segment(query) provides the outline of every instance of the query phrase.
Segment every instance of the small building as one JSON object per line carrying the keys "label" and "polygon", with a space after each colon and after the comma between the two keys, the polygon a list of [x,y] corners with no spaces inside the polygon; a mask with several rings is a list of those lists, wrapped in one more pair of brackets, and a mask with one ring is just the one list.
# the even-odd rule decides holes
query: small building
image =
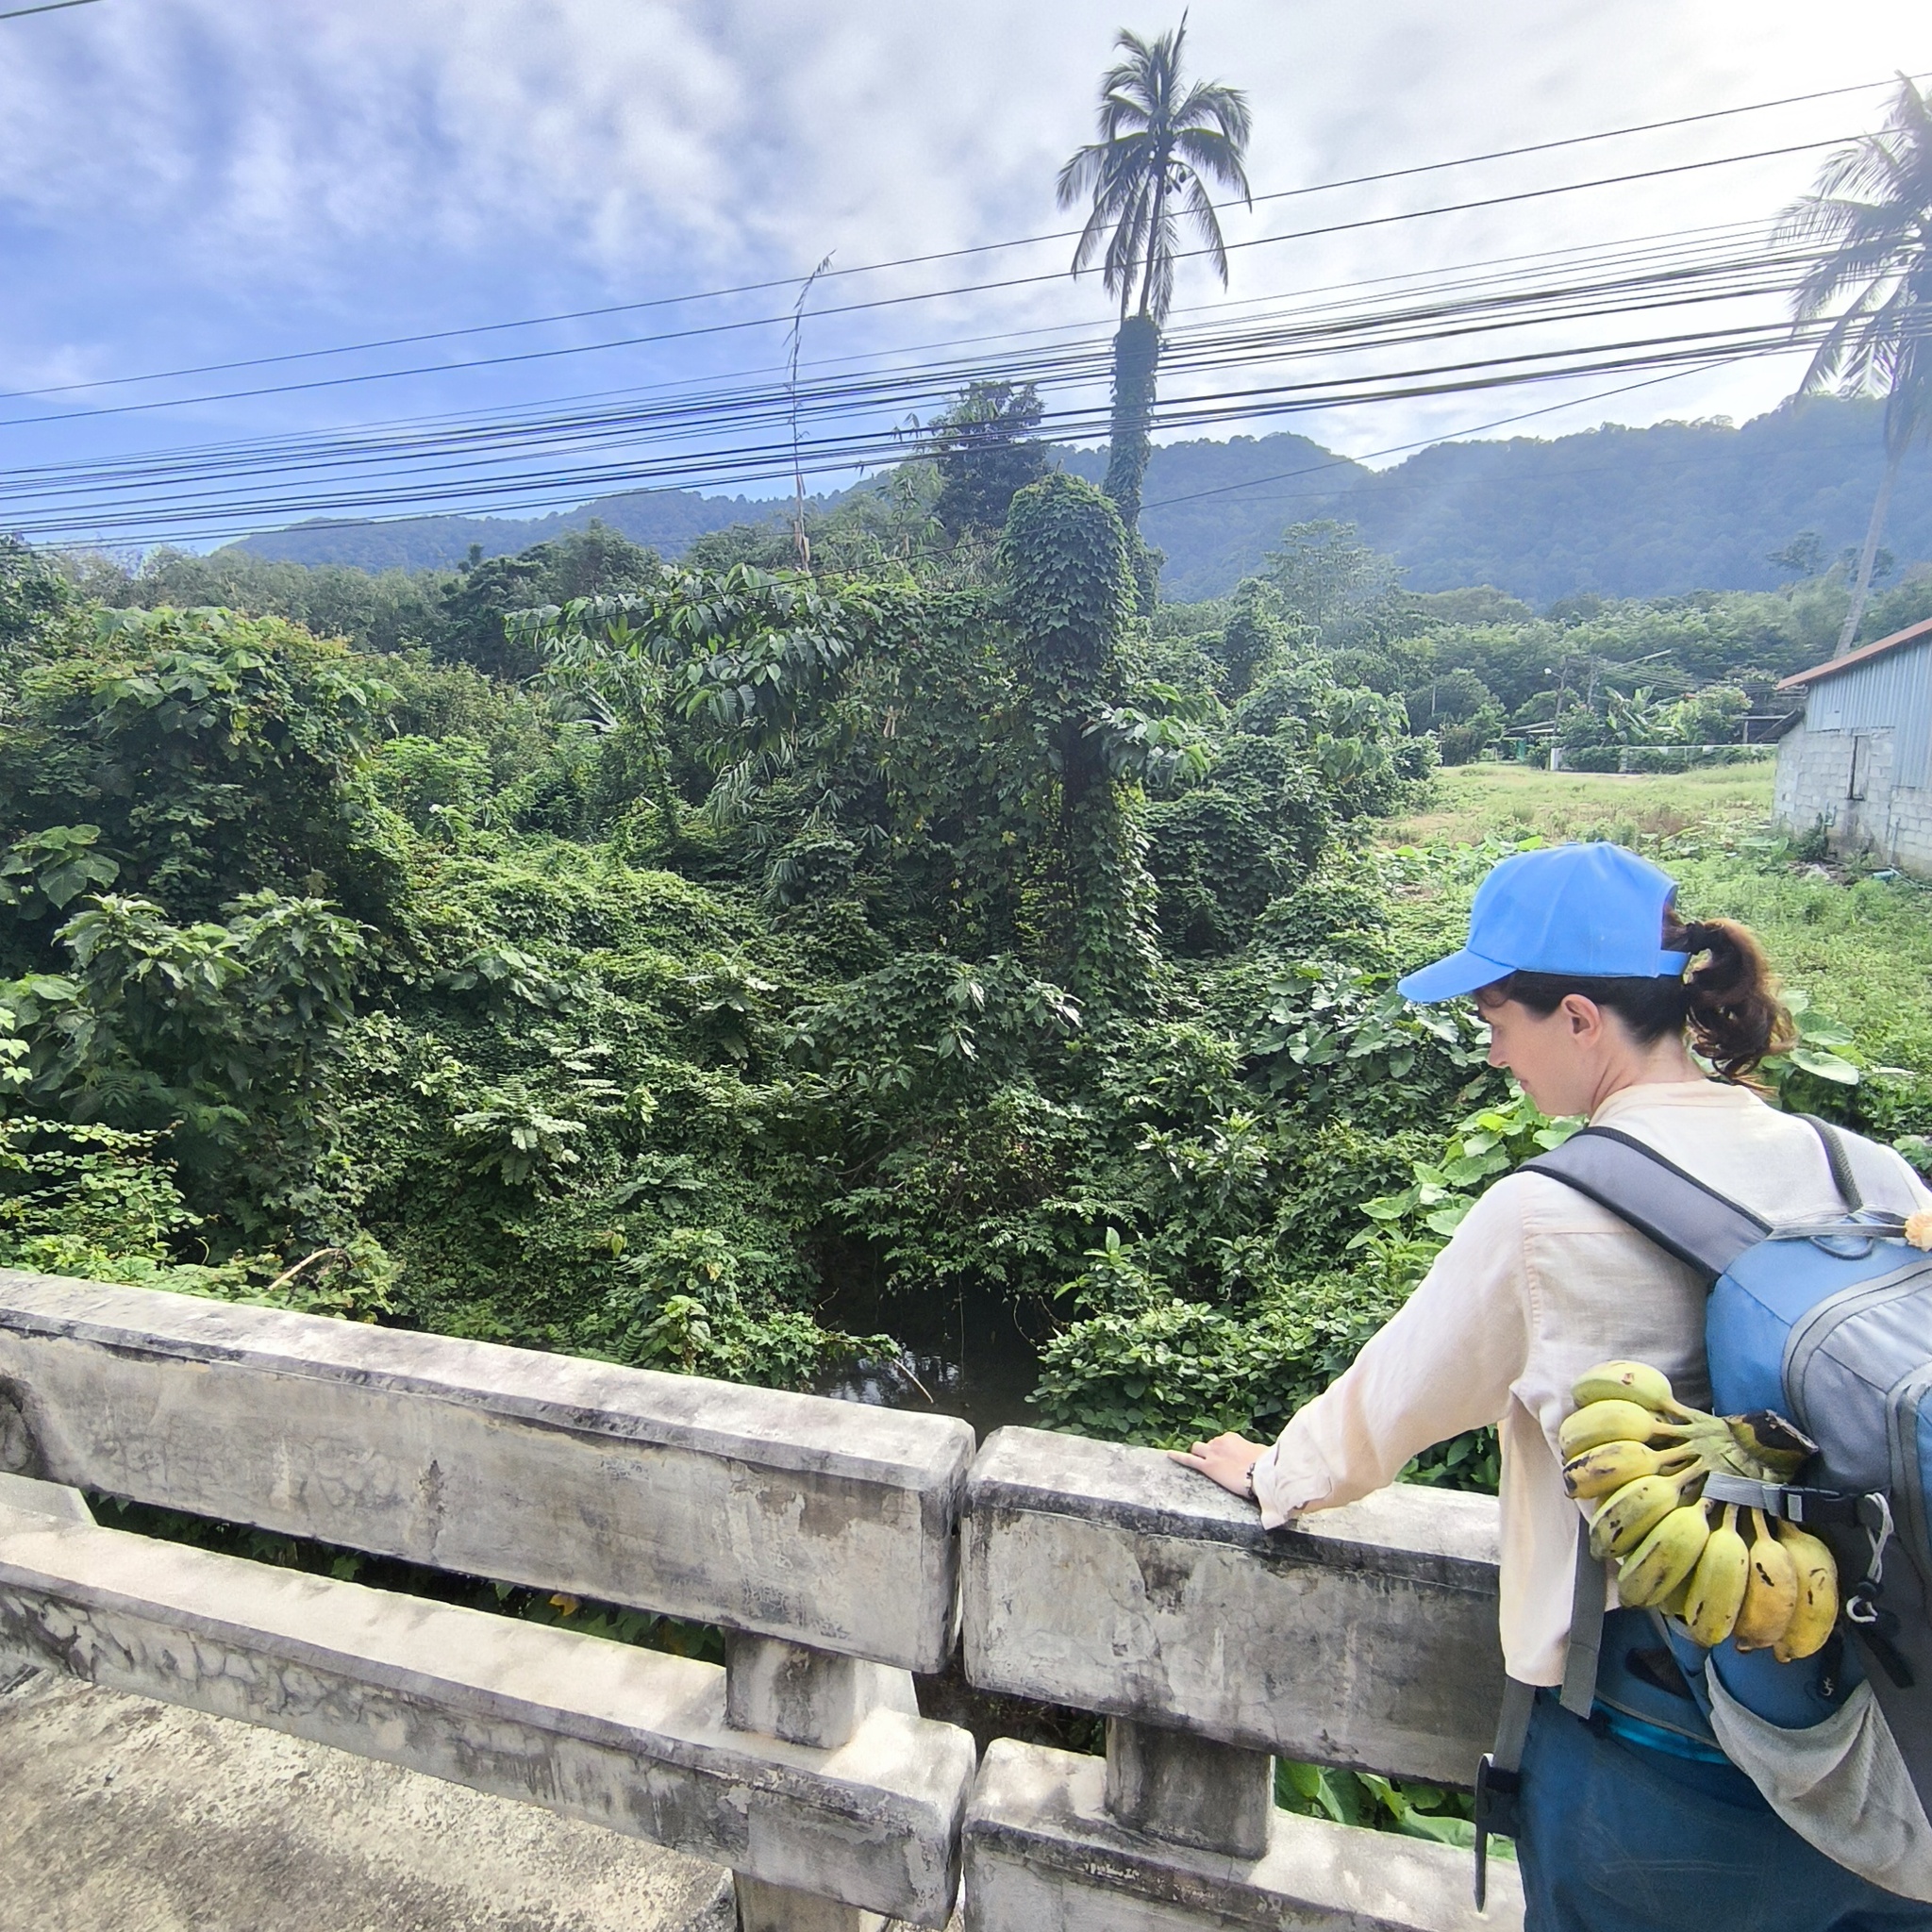
{"label": "small building", "polygon": [[1867,854],[1902,868],[1932,875],[1932,620],[1926,620],[1782,681],[1777,691],[1801,699],[1803,708],[1780,741],[1776,761],[1774,818],[1799,836],[1823,825],[1834,852]]}

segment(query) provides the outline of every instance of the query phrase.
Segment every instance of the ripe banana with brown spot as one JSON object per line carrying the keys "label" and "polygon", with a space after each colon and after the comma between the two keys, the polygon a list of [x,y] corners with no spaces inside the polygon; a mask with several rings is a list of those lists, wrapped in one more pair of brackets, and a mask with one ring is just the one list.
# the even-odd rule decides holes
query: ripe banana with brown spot
{"label": "ripe banana with brown spot", "polygon": [[1681,1505],[1686,1483],[1698,1478],[1694,1475],[1682,1477],[1651,1475],[1628,1484],[1602,1502],[1591,1523],[1590,1546],[1591,1554],[1598,1558],[1625,1557],[1672,1511]]}
{"label": "ripe banana with brown spot", "polygon": [[1749,1570],[1744,1595],[1732,1634],[1740,1652],[1774,1645],[1785,1634],[1795,1614],[1799,1594],[1797,1569],[1791,1554],[1774,1533],[1761,1510],[1751,1510],[1756,1534],[1749,1547]]}
{"label": "ripe banana with brown spot", "polygon": [[1630,1607],[1645,1607],[1667,1601],[1695,1568],[1710,1532],[1702,1505],[1692,1503],[1674,1507],[1658,1522],[1619,1566],[1618,1579],[1620,1602]]}
{"label": "ripe banana with brown spot", "polygon": [[1695,1641],[1706,1650],[1714,1648],[1731,1635],[1743,1603],[1750,1574],[1750,1548],[1736,1528],[1737,1507],[1727,1505],[1719,1526],[1711,1531],[1692,1574],[1681,1615]]}
{"label": "ripe banana with brown spot", "polygon": [[1566,1491],[1573,1498],[1589,1499],[1610,1494],[1643,1476],[1674,1473],[1695,1458],[1696,1450],[1681,1445],[1653,1448],[1648,1443],[1621,1440],[1603,1443],[1567,1461],[1562,1471]]}
{"label": "ripe banana with brown spot", "polygon": [[1676,1414],[1679,1410],[1669,1379],[1657,1368],[1634,1360],[1610,1360],[1588,1370],[1573,1386],[1573,1403],[1579,1407],[1603,1400],[1628,1400],[1658,1414]]}
{"label": "ripe banana with brown spot", "polygon": [[1603,1444],[1617,1441],[1647,1442],[1659,1429],[1659,1419],[1654,1412],[1632,1401],[1605,1398],[1574,1410],[1559,1426],[1558,1441],[1565,1462]]}
{"label": "ripe banana with brown spot", "polygon": [[1786,1663],[1810,1657],[1824,1645],[1836,1623],[1839,1606],[1837,1566],[1830,1548],[1818,1538],[1787,1521],[1777,1524],[1777,1537],[1793,1560],[1797,1580],[1797,1603],[1782,1635],[1772,1643],[1775,1660]]}

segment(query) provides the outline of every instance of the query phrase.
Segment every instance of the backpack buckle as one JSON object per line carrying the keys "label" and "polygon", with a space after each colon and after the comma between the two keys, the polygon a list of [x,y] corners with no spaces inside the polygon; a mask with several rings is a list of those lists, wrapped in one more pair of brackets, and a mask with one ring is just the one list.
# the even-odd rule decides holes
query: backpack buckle
{"label": "backpack buckle", "polygon": [[1474,1901],[1479,1913],[1486,1908],[1489,1840],[1491,1833],[1514,1839],[1519,1829],[1520,1771],[1499,1768],[1492,1754],[1484,1754],[1478,1764],[1474,1788]]}

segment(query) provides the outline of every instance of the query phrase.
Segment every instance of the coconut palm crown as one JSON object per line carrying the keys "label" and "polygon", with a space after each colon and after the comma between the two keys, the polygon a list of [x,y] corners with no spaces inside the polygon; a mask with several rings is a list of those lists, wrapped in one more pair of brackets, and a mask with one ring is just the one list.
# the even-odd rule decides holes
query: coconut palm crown
{"label": "coconut palm crown", "polygon": [[1124,321],[1139,287],[1138,312],[1162,324],[1172,303],[1178,239],[1177,214],[1184,212],[1193,225],[1210,264],[1225,287],[1229,276],[1225,248],[1208,178],[1252,205],[1243,163],[1252,123],[1243,92],[1221,82],[1186,82],[1181,69],[1187,30],[1185,14],[1178,27],[1149,42],[1125,29],[1117,35],[1116,49],[1124,57],[1102,77],[1097,141],[1081,147],[1061,168],[1056,188],[1062,208],[1091,195],[1091,208],[1075,248],[1073,273],[1081,274],[1101,255],[1104,286],[1119,298]]}
{"label": "coconut palm crown", "polygon": [[1849,650],[1863,612],[1878,544],[1902,460],[1911,443],[1932,429],[1932,104],[1903,75],[1887,127],[1833,154],[1821,171],[1815,192],[1784,211],[1779,236],[1822,245],[1824,251],[1798,286],[1793,306],[1799,324],[1813,323],[1842,303],[1813,355],[1800,391],[1885,396],[1886,468],[1874,508],[1837,652]]}
{"label": "coconut palm crown", "polygon": [[[1151,41],[1123,29],[1115,41],[1118,61],[1102,78],[1097,140],[1080,148],[1059,171],[1056,189],[1061,208],[1089,197],[1091,208],[1075,247],[1072,272],[1077,276],[1100,259],[1105,286],[1120,302],[1121,325],[1115,340],[1112,435],[1106,488],[1131,533],[1138,525],[1142,481],[1151,451],[1150,428],[1161,327],[1172,303],[1182,216],[1191,223],[1224,287],[1229,278],[1226,251],[1209,185],[1209,180],[1253,205],[1243,163],[1252,121],[1243,92],[1220,82],[1187,82],[1182,70],[1188,17],[1176,28]],[[1152,595],[1150,566],[1141,570],[1144,595]]]}

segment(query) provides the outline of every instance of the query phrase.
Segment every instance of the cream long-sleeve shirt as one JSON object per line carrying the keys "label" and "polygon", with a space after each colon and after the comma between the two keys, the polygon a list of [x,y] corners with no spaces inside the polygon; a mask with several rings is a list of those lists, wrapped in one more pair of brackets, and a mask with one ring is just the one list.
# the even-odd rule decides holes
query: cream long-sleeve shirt
{"label": "cream long-sleeve shirt", "polygon": [[[1557,1435],[1578,1374],[1605,1358],[1639,1358],[1666,1372],[1682,1399],[1702,1407],[1709,1401],[1704,1341],[1706,1291],[1692,1271],[1577,1191],[1547,1176],[1523,1173],[1501,1179],[1476,1203],[1409,1300],[1331,1388],[1300,1410],[1254,1468],[1255,1488],[1270,1528],[1304,1512],[1351,1502],[1387,1484],[1420,1451],[1471,1428],[1499,1424],[1502,1445],[1500,1628],[1509,1675],[1533,1686],[1560,1683],[1570,1620],[1579,1509],[1564,1493]],[[1840,1205],[1816,1132],[1740,1088],[1696,1080],[1637,1086],[1612,1095],[1591,1119],[1643,1141],[1712,1188],[1776,1224],[1827,1215]],[[1901,1191],[1924,1207],[1932,1197],[1895,1154]]]}

